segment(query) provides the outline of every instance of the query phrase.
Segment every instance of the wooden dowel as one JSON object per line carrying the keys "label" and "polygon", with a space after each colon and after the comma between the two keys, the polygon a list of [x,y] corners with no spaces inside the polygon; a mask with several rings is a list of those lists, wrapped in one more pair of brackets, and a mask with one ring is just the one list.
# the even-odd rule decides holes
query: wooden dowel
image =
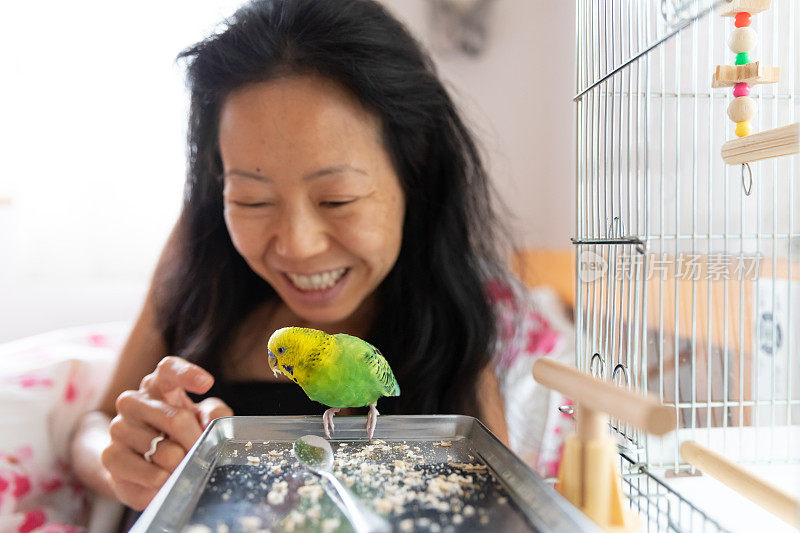
{"label": "wooden dowel", "polygon": [[584,404],[579,404],[575,412],[575,420],[576,434],[581,442],[586,443],[603,437],[608,435],[608,429],[609,419],[607,414],[588,407]]}
{"label": "wooden dowel", "polygon": [[653,434],[662,435],[676,428],[676,414],[674,409],[660,404],[655,398],[640,395],[604,381],[599,380],[574,368],[547,358],[540,358],[533,364],[533,377],[540,383],[550,388],[557,390],[580,405],[585,405],[596,411],[600,411]]}
{"label": "wooden dowel", "polygon": [[800,122],[790,125],[760,132],[744,137],[727,141],[722,148],[722,156],[724,161],[729,164],[740,164],[768,158],[797,154],[800,150]]}
{"label": "wooden dowel", "polygon": [[736,463],[717,453],[693,441],[687,441],[682,443],[680,450],[683,459],[693,466],[715,478],[737,492],[780,518],[795,527],[800,528],[800,501],[784,491],[746,470]]}

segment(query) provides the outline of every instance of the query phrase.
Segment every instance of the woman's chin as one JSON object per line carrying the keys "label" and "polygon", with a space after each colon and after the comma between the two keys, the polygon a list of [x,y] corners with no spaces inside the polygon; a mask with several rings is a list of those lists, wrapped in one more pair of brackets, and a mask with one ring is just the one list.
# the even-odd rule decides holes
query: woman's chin
{"label": "woman's chin", "polygon": [[348,305],[348,302],[340,301],[329,301],[309,302],[304,299],[285,297],[282,296],[284,302],[291,311],[306,324],[322,326],[331,325],[335,325],[348,320],[353,314],[357,306]]}
{"label": "woman's chin", "polygon": [[330,333],[327,329],[339,329],[339,325],[345,322],[354,314],[348,310],[330,309],[311,309],[304,307],[296,307],[289,304],[290,309],[307,325],[318,329],[322,329]]}
{"label": "woman's chin", "polygon": [[354,297],[349,290],[356,279],[349,268],[346,273],[333,286],[320,290],[304,290],[294,285],[288,277],[282,274],[279,284],[279,295],[292,312],[309,325],[316,326],[323,330],[327,325],[331,329],[341,329],[343,323],[352,321],[358,310],[363,306],[364,298]]}

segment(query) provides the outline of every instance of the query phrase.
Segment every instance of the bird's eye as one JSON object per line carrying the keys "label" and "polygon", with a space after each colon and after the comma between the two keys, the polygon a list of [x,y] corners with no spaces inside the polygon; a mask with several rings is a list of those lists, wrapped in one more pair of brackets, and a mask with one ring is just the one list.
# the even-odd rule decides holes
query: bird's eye
{"label": "bird's eye", "polygon": [[285,348],[283,347],[279,347],[277,350],[277,352],[279,355],[284,353],[285,352]]}

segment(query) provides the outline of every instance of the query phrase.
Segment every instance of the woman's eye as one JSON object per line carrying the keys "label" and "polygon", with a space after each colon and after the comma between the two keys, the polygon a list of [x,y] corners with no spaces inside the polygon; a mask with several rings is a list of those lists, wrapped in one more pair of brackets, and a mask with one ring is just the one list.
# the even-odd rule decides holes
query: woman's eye
{"label": "woman's eye", "polygon": [[352,199],[347,199],[349,200],[322,201],[320,204],[322,207],[333,208],[340,207],[352,203],[356,200]]}
{"label": "woman's eye", "polygon": [[267,202],[247,202],[233,201],[232,203],[237,206],[242,207],[252,208],[265,207],[272,205],[271,203]]}

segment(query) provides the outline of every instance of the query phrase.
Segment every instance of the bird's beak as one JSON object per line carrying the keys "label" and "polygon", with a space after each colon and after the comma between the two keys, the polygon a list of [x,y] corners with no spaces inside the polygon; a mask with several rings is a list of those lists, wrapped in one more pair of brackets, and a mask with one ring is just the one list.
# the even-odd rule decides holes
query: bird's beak
{"label": "bird's beak", "polygon": [[273,374],[277,377],[279,373],[279,370],[275,367],[277,367],[277,359],[276,357],[270,349],[268,349],[268,363],[270,368],[273,372]]}

